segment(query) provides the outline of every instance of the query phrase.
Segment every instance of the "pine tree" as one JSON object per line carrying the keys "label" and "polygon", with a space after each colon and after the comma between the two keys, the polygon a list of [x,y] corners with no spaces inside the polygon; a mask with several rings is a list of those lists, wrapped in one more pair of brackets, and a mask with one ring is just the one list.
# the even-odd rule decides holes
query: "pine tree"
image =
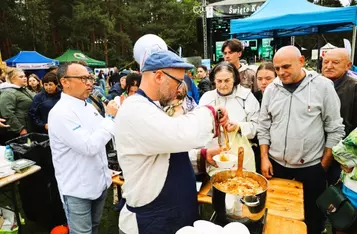
{"label": "pine tree", "polygon": [[328,7],[343,7],[343,6],[339,0],[320,0],[317,4]]}
{"label": "pine tree", "polygon": [[[314,3],[318,5],[329,7],[343,7],[343,6],[339,0],[316,0],[318,1],[314,0],[308,0],[309,2]],[[351,0],[354,1],[356,0]]]}
{"label": "pine tree", "polygon": [[104,60],[107,51],[110,66],[121,66],[133,60],[132,50],[134,42],[143,35],[149,33],[156,34],[163,38],[170,47],[175,50],[182,46],[184,56],[200,55],[202,51],[202,45],[198,44],[196,34],[196,16],[192,9],[200,4],[200,0],[186,0],[179,2],[175,0],[48,0],[0,0],[0,48],[4,60],[23,50],[31,50],[35,49],[48,57],[54,58],[60,55],[68,48],[79,49],[93,58]]}

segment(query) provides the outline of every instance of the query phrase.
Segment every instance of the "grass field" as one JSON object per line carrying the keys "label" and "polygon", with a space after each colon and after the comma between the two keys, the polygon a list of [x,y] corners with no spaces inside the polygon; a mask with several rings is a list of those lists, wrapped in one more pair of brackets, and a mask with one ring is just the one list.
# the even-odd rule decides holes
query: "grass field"
{"label": "grass field", "polygon": [[[113,191],[111,188],[108,190],[108,194],[103,212],[103,214],[100,229],[100,234],[118,234],[118,221],[119,213],[113,209]],[[19,199],[19,195],[17,192],[18,203],[20,206],[21,217],[25,218],[25,224],[23,227],[23,234],[48,234],[49,232],[44,228],[26,219],[26,217],[21,207],[21,203]],[[0,193],[0,206],[3,207],[7,206],[11,206],[11,201],[2,193]]]}

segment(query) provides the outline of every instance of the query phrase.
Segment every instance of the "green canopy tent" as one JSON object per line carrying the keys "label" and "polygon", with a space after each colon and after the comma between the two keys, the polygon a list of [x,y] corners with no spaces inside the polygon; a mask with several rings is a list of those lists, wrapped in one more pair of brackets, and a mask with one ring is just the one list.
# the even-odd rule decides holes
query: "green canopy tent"
{"label": "green canopy tent", "polygon": [[101,61],[93,59],[89,57],[84,54],[79,50],[74,50],[68,49],[65,53],[55,59],[57,60],[61,63],[76,61],[83,61],[87,63],[89,67],[106,67],[106,65],[104,61]]}

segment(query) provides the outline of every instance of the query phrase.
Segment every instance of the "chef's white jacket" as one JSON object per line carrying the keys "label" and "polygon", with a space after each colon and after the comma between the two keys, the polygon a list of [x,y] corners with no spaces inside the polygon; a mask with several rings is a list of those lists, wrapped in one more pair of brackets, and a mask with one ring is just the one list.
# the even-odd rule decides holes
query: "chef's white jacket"
{"label": "chef's white jacket", "polygon": [[62,93],[60,99],[50,112],[48,120],[50,144],[54,168],[59,190],[61,196],[66,195],[84,199],[88,199],[92,200],[96,199],[101,195],[103,191],[111,185],[111,177],[108,165],[105,147],[106,143],[112,138],[114,130],[114,120],[108,117],[103,118],[91,104],[66,94]]}

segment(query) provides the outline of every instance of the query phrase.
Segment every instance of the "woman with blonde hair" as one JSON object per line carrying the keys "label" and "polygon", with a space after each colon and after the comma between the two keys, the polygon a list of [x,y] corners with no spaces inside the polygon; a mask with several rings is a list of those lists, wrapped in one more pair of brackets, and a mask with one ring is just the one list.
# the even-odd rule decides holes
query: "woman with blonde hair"
{"label": "woman with blonde hair", "polygon": [[7,85],[1,87],[0,92],[0,116],[6,120],[6,124],[10,126],[8,127],[5,136],[5,141],[12,139],[18,136],[27,134],[31,130],[31,126],[30,121],[28,115],[29,109],[33,100],[34,93],[30,91],[26,88],[27,84],[27,79],[23,71],[19,69],[12,69],[7,74]]}
{"label": "woman with blonde hair", "polygon": [[33,74],[29,75],[29,76],[27,80],[27,85],[28,89],[36,93],[38,93],[42,91],[42,82],[36,74]]}

